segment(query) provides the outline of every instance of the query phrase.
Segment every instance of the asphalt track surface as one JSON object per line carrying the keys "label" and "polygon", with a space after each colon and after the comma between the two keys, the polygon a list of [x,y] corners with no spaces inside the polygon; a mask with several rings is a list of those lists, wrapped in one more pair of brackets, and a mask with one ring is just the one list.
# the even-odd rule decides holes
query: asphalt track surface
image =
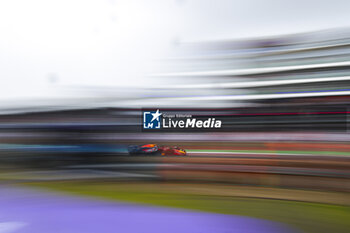
{"label": "asphalt track surface", "polygon": [[56,194],[49,192],[45,192],[21,188],[5,186],[0,186],[0,233],[111,233],[179,233],[232,233],[273,233],[286,232],[290,233],[295,231],[280,223],[264,220],[240,216],[198,212],[187,210],[157,207],[151,206],[112,202]]}

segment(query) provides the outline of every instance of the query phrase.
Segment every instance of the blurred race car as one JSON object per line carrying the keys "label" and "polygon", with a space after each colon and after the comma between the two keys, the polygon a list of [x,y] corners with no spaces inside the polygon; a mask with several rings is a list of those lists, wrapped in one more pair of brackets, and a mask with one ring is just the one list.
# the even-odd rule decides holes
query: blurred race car
{"label": "blurred race car", "polygon": [[183,156],[187,155],[187,152],[183,149],[176,146],[170,147],[172,146],[161,146],[159,149],[160,154],[164,156],[171,155],[169,156],[173,155],[178,156]]}
{"label": "blurred race car", "polygon": [[185,150],[176,146],[159,146],[155,144],[147,144],[145,145],[132,145],[128,147],[129,154],[132,155],[140,154],[159,155],[167,156],[176,155],[182,156],[187,155],[187,154]]}
{"label": "blurred race car", "polygon": [[129,154],[156,154],[156,151],[157,153],[159,149],[157,145],[155,144],[148,144],[144,145],[130,145],[128,148]]}

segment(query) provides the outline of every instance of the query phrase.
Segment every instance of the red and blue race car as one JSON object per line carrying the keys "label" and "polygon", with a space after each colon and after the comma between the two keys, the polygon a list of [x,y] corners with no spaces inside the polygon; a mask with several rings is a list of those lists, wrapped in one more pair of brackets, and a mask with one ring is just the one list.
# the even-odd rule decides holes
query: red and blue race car
{"label": "red and blue race car", "polygon": [[141,154],[148,155],[153,155],[172,156],[183,156],[187,155],[187,151],[183,149],[176,146],[159,146],[155,144],[146,144],[144,145],[129,145],[128,150],[130,155],[143,155]]}

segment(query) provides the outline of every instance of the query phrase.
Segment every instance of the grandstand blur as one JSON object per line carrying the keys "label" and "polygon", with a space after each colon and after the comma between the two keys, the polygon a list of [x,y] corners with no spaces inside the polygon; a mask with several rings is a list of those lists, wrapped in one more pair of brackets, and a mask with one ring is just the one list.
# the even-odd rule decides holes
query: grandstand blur
{"label": "grandstand blur", "polygon": [[[350,91],[350,29],[336,30],[268,38],[250,39],[239,41],[222,41],[179,44],[173,55],[162,61],[165,69],[160,73],[149,75],[149,86],[124,88],[106,87],[77,87],[65,89],[65,95],[51,96],[50,101],[28,101],[15,104],[1,105],[0,126],[0,159],[3,171],[14,167],[53,169],[55,180],[64,170],[69,179],[77,179],[76,171],[83,177],[96,177],[102,174],[104,178],[156,179],[219,182],[299,188],[312,188],[326,190],[349,191],[349,138],[347,122]],[[181,113],[190,114],[194,117],[214,117],[223,121],[223,128],[214,130],[182,131],[167,132],[161,131],[148,133],[142,132],[142,109],[160,109],[169,113]],[[189,158],[134,158],[127,155],[127,145],[150,143],[170,145],[181,145],[189,151]],[[120,170],[127,172],[121,175]]]}
{"label": "grandstand blur", "polygon": [[112,87],[72,87],[68,88],[58,87],[51,93],[62,93],[50,97],[50,101],[43,100],[25,101],[18,104],[12,102],[1,105],[0,129],[21,128],[86,129],[100,129],[116,132],[140,132],[140,120],[141,108],[159,108],[169,111],[190,113],[195,116],[215,116],[225,121],[223,131],[230,132],[244,131],[255,132],[282,131],[286,132],[293,131],[303,132],[308,131],[347,132],[348,105],[350,98],[350,28],[274,37],[241,40],[188,43],[179,43],[174,52],[162,61],[163,72],[148,76],[149,86],[124,88]]}
{"label": "grandstand blur", "polygon": [[176,93],[183,92],[171,100],[177,101],[182,100],[191,102],[193,106],[235,107],[240,106],[266,106],[278,103],[291,105],[312,104],[345,104],[348,100],[349,90],[349,73],[350,33],[349,29],[334,30],[277,37],[252,39],[237,41],[227,41],[205,42],[194,44],[184,44],[181,52],[169,61],[175,64],[174,72],[168,72],[157,74],[166,84],[163,88],[170,87]]}

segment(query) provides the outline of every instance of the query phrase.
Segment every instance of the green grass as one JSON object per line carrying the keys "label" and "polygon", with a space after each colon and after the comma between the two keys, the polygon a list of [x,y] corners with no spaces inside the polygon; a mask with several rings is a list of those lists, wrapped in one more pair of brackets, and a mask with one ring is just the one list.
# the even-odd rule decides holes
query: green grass
{"label": "green grass", "polygon": [[282,222],[305,232],[316,233],[324,233],[349,232],[350,226],[350,207],[325,204],[312,203],[293,201],[266,199],[231,197],[185,194],[181,194],[181,186],[177,193],[171,192],[162,192],[153,187],[149,189],[142,186],[133,185],[130,187],[116,183],[67,182],[53,182],[47,183],[43,182],[41,183],[31,183],[32,186],[71,193],[72,194],[88,196],[105,199],[132,202],[155,205],[189,209],[226,214],[242,215],[247,216]]}

